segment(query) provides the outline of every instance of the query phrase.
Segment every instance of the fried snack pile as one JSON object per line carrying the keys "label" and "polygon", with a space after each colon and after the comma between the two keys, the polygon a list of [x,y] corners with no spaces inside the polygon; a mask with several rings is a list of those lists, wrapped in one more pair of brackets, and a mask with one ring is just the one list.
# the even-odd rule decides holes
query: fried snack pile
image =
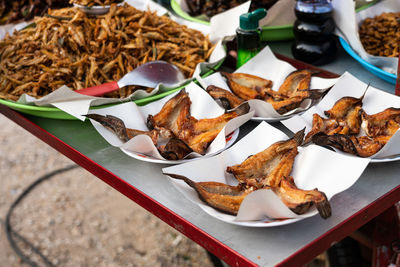
{"label": "fried snack pile", "polygon": [[281,141],[273,144],[266,149],[248,158],[240,164],[233,166],[228,166],[226,171],[232,174],[239,181],[239,185],[233,186],[215,182],[195,182],[183,176],[172,174],[165,174],[175,178],[182,179],[198,193],[201,199],[211,206],[223,212],[236,215],[244,198],[250,193],[256,190],[264,190],[271,189],[282,201],[282,202],[296,214],[303,214],[309,210],[314,204],[318,210],[321,218],[327,218],[331,216],[331,207],[324,193],[316,189],[312,190],[304,190],[297,188],[290,174],[292,170],[295,158],[298,153],[297,147],[303,142],[304,130],[295,134],[293,138],[286,141]]}
{"label": "fried snack pile", "polygon": [[[150,131],[142,131],[126,128],[122,120],[112,116],[104,116],[96,114],[89,114],[88,117],[100,123],[105,127],[114,132],[121,140],[125,142],[138,135],[148,135],[163,157],[170,160],[176,160],[181,159],[192,152],[196,152],[204,156],[208,147],[226,124],[232,119],[248,112],[249,107],[245,105],[231,112],[227,113],[215,118],[196,120],[190,113],[191,100],[185,90],[181,90],[180,93],[166,102],[159,113],[155,115],[149,115],[147,119],[147,124]],[[165,145],[158,145],[160,139],[169,140]]]}
{"label": "fried snack pile", "polygon": [[101,6],[110,5],[114,3],[120,3],[124,0],[70,0],[71,5],[72,4],[76,4],[88,7],[97,6],[95,5]]}
{"label": "fried snack pile", "polygon": [[360,38],[365,50],[371,55],[389,57],[399,57],[400,33],[400,12],[395,13],[384,13],[378,16],[372,18],[368,18],[363,21],[360,27],[359,32]]}
{"label": "fried snack pile", "polygon": [[[246,2],[246,0],[186,0],[187,5],[189,9],[189,14],[193,16],[198,16],[203,14],[207,16],[207,17],[211,17],[222,12]],[[254,10],[259,8],[263,8],[268,9],[279,0],[259,0],[257,1],[252,1],[251,5],[250,10]]]}
{"label": "fried snack pile", "polygon": [[47,8],[60,8],[68,6],[68,2],[65,0],[34,0],[36,1],[28,0],[0,0],[0,25],[10,23],[21,20],[29,20],[36,16],[40,16],[47,12]]}
{"label": "fried snack pile", "polygon": [[[48,16],[34,19],[36,26],[24,29],[0,41],[0,98],[16,100],[24,93],[37,97],[44,96],[65,84],[74,89],[79,89],[93,86],[112,81],[117,81],[124,75],[138,66],[148,61],[155,60],[164,60],[174,64],[188,77],[192,75],[197,64],[206,61],[211,52],[212,46],[208,39],[199,32],[178,24],[165,16],[157,16],[153,11],[142,12],[126,4],[120,7],[112,5],[109,12],[105,15],[93,17],[89,17],[78,8],[68,8],[57,10],[50,10]],[[107,96],[116,97],[126,97],[139,87],[126,87]]]}
{"label": "fried snack pile", "polygon": [[308,70],[301,70],[290,73],[277,91],[272,90],[272,81],[261,78],[253,75],[242,73],[222,73],[222,75],[226,77],[230,88],[233,93],[218,87],[212,85],[207,87],[207,92],[215,99],[219,99],[224,107],[227,109],[235,108],[245,101],[253,99],[259,99],[270,103],[279,114],[283,114],[300,106],[303,100],[308,99],[318,99],[322,97],[325,92],[318,90],[310,90],[309,87],[311,80],[311,76],[317,72],[315,72]]}
{"label": "fried snack pile", "polygon": [[[316,144],[326,146],[331,146],[343,151],[349,153],[362,157],[369,157],[375,154],[389,141],[392,136],[400,127],[400,109],[396,108],[388,108],[381,112],[369,116],[362,108],[362,101],[363,97],[359,98],[349,97],[343,97],[337,101],[333,107],[324,113],[328,118],[323,118],[317,114],[313,114],[313,122],[311,131],[307,135],[305,139],[305,143],[312,141]],[[359,136],[362,128],[365,134]]]}

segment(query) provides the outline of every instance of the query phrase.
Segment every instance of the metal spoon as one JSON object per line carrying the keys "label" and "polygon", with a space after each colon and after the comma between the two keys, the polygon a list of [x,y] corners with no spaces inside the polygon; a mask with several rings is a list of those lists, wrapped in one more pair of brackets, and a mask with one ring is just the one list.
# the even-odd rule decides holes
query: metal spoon
{"label": "metal spoon", "polygon": [[145,87],[154,88],[160,83],[168,87],[175,85],[185,79],[183,73],[174,65],[164,61],[150,61],[140,66],[123,76],[119,81],[115,81],[74,91],[85,95],[96,96],[100,96],[110,92],[115,91],[125,86],[132,85],[144,86]]}

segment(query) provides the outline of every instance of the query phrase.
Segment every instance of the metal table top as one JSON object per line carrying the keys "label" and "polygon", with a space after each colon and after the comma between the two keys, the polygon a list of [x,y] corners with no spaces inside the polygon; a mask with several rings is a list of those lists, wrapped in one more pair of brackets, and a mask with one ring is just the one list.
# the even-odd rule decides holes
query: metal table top
{"label": "metal table top", "polygon": [[[0,104],[0,111],[8,117],[118,190],[152,213],[160,218],[231,265],[240,265],[251,264],[264,266],[285,265],[300,265],[306,263],[314,257],[325,250],[333,243],[340,240],[395,203],[400,200],[400,162],[370,164],[357,182],[349,189],[331,198],[332,216],[326,220],[316,216],[288,225],[269,228],[249,228],[230,225],[212,218],[187,199],[162,175],[161,170],[165,165],[142,162],[129,157],[118,149],[110,146],[95,130],[89,122],[54,120],[19,114]],[[340,50],[338,60],[321,68],[340,74],[346,70],[365,82],[389,92],[394,92],[394,86],[383,81],[366,71],[356,62]],[[272,50],[290,56],[290,43],[286,42],[271,43]],[[258,123],[248,121],[241,129],[241,136],[255,127]],[[281,127],[278,123],[273,126]]]}

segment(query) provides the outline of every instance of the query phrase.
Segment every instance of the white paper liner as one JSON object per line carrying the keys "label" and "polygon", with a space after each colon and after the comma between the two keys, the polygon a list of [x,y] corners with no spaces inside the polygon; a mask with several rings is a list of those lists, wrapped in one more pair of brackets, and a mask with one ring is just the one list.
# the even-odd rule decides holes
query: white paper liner
{"label": "white paper liner", "polygon": [[[331,109],[337,100],[343,97],[348,96],[359,98],[363,95],[368,85],[355,77],[349,73],[345,72],[340,78],[334,86],[320,102],[301,115],[297,115],[287,120],[282,121],[283,124],[293,132],[295,132],[306,127],[306,134],[312,129],[312,117],[315,112],[324,118],[326,118],[324,111]],[[363,108],[367,114],[374,114],[382,111],[390,107],[400,108],[400,97],[396,96],[373,87],[369,86],[363,99]],[[400,131],[398,130],[392,137],[388,143],[377,153],[370,158],[374,159],[383,159],[393,157],[400,154]]]}
{"label": "white paper liner", "polygon": [[[22,104],[42,106],[54,106],[75,117],[80,120],[84,121],[85,117],[81,114],[86,114],[91,106],[124,102],[131,100],[141,99],[147,97],[176,88],[183,85],[194,78],[190,78],[173,86],[165,87],[164,85],[160,84],[149,93],[144,90],[138,90],[134,92],[128,97],[119,99],[111,98],[86,96],[75,92],[66,86],[62,86],[53,92],[41,98],[37,99],[26,94],[22,95],[17,102]],[[226,51],[221,40],[217,42],[216,47],[210,57],[208,62],[200,63],[196,67],[193,77],[202,75],[218,64],[226,58]],[[143,11],[147,10],[156,11],[158,15],[163,15],[167,14],[168,10],[154,2],[150,0],[126,0],[125,2],[133,6],[138,9]],[[6,33],[12,34],[15,30],[19,30],[30,23],[23,22],[22,23],[0,26],[0,39],[4,38]],[[204,31],[204,27],[195,23],[190,23],[191,28]],[[188,25],[187,21],[184,21],[173,16],[173,19]],[[206,34],[209,32],[206,29]]]}
{"label": "white paper liner", "polygon": [[[143,106],[136,106],[133,102],[129,102],[101,109],[90,110],[88,114],[112,115],[119,118],[124,121],[126,127],[128,128],[147,131],[146,121],[149,114],[154,115],[158,113],[166,102],[177,94],[178,92],[159,100]],[[181,161],[169,161],[162,157],[149,137],[144,135],[139,135],[124,143],[113,133],[95,121],[91,120],[93,125],[103,138],[113,146],[120,147],[123,151],[132,156],[130,153],[140,154],[139,157],[148,156],[147,160],[153,158],[155,163],[163,162],[166,163],[177,163]],[[191,115],[197,119],[210,118],[218,117],[224,113],[224,109],[215,103],[211,97],[194,83],[191,83],[185,88],[192,102],[191,107]],[[205,155],[208,156],[217,153],[226,147],[227,143],[225,136],[233,132],[252,117],[254,112],[250,112],[230,120],[213,141],[208,148]],[[185,159],[204,157],[201,155],[192,151]]]}
{"label": "white paper liner", "polygon": [[331,1],[334,9],[334,19],[339,30],[338,34],[345,38],[356,53],[362,58],[371,64],[383,69],[385,71],[392,73],[396,73],[398,62],[398,58],[375,56],[368,54],[363,47],[359,37],[358,29],[364,19],[373,17],[381,14],[384,12],[400,12],[400,1],[396,0],[384,0],[368,8],[357,13],[355,11],[355,4],[353,0],[342,0],[338,1]]}
{"label": "white paper liner", "polygon": [[[269,47],[268,46],[261,50],[258,54],[234,72],[237,73],[245,73],[255,75],[265,79],[273,80],[273,90],[277,91],[288,75],[297,69],[285,61],[277,59]],[[308,99],[304,100],[300,106],[282,115],[275,111],[272,105],[262,100],[255,99],[247,101],[253,110],[255,110],[255,119],[270,121],[278,121],[289,117],[296,113],[302,112],[307,109],[312,105],[312,101]],[[203,79],[197,76],[196,79],[200,81],[200,83],[205,90],[208,85],[214,85],[230,91],[229,87],[225,79],[221,75],[220,73],[215,73]],[[328,79],[317,77],[312,77],[310,87],[310,89],[327,89],[334,85],[338,78]]]}
{"label": "white paper liner", "polygon": [[[239,26],[239,19],[240,15],[248,12],[250,5],[251,1],[248,1],[240,5],[218,14],[210,18],[210,23],[211,27],[210,38],[211,41],[218,40],[227,36],[235,35],[235,31]],[[268,11],[267,15],[264,19],[260,20],[259,26],[279,26],[292,25],[296,19],[294,13],[295,1],[289,0],[280,0],[272,6]],[[189,12],[189,10],[185,0],[177,0],[178,3],[183,11],[187,13]],[[208,19],[204,16],[201,16],[202,19]],[[289,9],[292,12],[288,12]]]}
{"label": "white paper liner", "polygon": [[[292,173],[295,182],[299,189],[311,190],[316,188],[325,193],[328,199],[352,186],[360,176],[368,164],[370,160],[339,154],[315,145],[311,145],[305,148],[299,147],[299,153],[296,157]],[[274,143],[288,138],[285,134],[265,122],[261,122],[255,129],[230,148],[218,155],[211,157],[162,169],[164,173],[171,173],[185,176],[196,182],[214,181],[234,185],[238,184],[236,179],[230,174],[225,171],[227,167],[243,162],[247,157],[262,151]],[[237,216],[229,215],[218,211],[205,204],[198,196],[196,192],[183,181],[170,178],[172,183],[189,199],[200,206],[205,212],[214,217],[225,222],[243,226],[260,227],[267,227],[288,224],[303,218],[313,216],[318,213],[314,208],[302,215],[296,215],[282,203],[280,199],[270,190],[258,190],[249,194],[242,203]],[[333,207],[332,216],[335,216],[335,207]]]}

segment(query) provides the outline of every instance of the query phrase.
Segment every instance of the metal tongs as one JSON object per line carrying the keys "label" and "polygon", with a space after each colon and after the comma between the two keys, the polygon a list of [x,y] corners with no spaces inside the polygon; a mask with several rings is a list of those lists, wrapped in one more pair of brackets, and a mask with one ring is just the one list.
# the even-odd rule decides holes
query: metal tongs
{"label": "metal tongs", "polygon": [[123,76],[119,81],[115,81],[75,91],[81,94],[92,96],[100,96],[110,92],[118,90],[123,87],[130,85],[134,85],[152,88],[155,88],[160,82],[167,87],[170,87],[176,85],[186,79],[185,78],[182,72],[174,65],[170,63],[163,61],[156,60],[148,62],[140,66]]}

